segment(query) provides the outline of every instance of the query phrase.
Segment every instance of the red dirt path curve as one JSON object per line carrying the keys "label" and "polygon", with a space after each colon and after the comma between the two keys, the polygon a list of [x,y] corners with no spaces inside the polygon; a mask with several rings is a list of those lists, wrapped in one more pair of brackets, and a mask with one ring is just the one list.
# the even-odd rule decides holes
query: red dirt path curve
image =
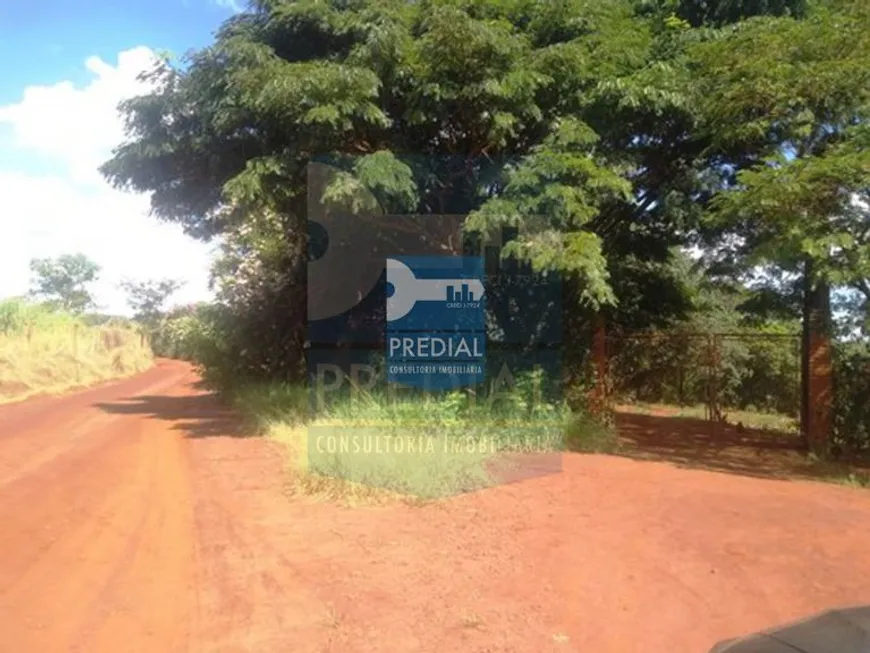
{"label": "red dirt path curve", "polygon": [[162,361],[157,368],[130,380],[60,398],[38,399],[0,409],[0,652],[172,653],[177,651],[276,653],[544,652],[548,651],[705,653],[716,641],[833,606],[870,601],[870,493],[816,483],[763,480],[602,456],[567,456],[564,472],[419,507],[344,508],[284,496],[280,453],[263,439],[234,437],[234,423],[209,396],[194,388],[195,375],[184,364]]}

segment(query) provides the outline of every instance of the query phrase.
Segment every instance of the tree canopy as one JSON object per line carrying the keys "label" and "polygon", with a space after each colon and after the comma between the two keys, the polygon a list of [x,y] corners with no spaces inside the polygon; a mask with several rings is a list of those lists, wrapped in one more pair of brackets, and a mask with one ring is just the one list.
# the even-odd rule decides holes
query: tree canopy
{"label": "tree canopy", "polygon": [[[199,238],[222,237],[225,254],[214,272],[222,300],[234,316],[233,355],[243,370],[291,375],[302,357],[308,235],[307,165],[317,160],[340,170],[318,201],[350,201],[371,197],[383,213],[464,215],[466,231],[484,233],[513,227],[519,234],[501,252],[539,270],[556,270],[568,283],[567,304],[576,316],[604,310],[616,322],[636,327],[667,323],[693,308],[692,288],[674,253],[691,244],[719,254],[719,267],[740,280],[766,263],[774,277],[801,272],[808,256],[816,263],[814,276],[861,291],[867,280],[867,165],[868,15],[863,3],[852,0],[732,0],[716,3],[687,0],[419,0],[260,0],[224,24],[212,45],[190,54],[183,63],[164,60],[149,75],[154,91],[123,103],[129,138],[101,169],[116,186],[150,193],[153,212]],[[784,307],[789,283],[767,289]]]}
{"label": "tree canopy", "polygon": [[127,302],[134,312],[135,318],[149,325],[154,325],[161,315],[165,304],[172,295],[182,287],[183,283],[173,279],[148,279],[150,280],[138,281],[126,280],[121,283],[121,287],[127,294]]}
{"label": "tree canopy", "polygon": [[870,274],[870,216],[866,203],[870,189],[870,154],[867,119],[870,115],[870,41],[866,11],[836,11],[821,9],[803,21],[789,18],[748,20],[724,38],[702,44],[696,49],[702,128],[711,138],[711,151],[721,158],[718,165],[729,170],[722,190],[713,201],[712,223],[733,236],[719,252],[746,268],[773,263],[788,271],[799,271],[807,260],[813,262],[816,275],[832,284],[863,289]]}
{"label": "tree canopy", "polygon": [[64,255],[54,258],[45,258],[33,259],[30,264],[33,280],[32,294],[44,300],[56,308],[76,314],[80,314],[96,306],[88,286],[98,279],[100,266],[81,253]]}

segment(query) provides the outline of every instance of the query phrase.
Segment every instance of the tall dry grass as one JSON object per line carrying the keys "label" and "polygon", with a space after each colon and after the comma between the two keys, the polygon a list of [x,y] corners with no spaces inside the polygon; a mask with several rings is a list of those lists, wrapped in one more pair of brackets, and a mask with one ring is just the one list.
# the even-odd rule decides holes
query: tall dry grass
{"label": "tall dry grass", "polygon": [[80,319],[21,299],[0,301],[0,403],[7,403],[42,394],[55,394],[134,374],[150,367],[153,363],[153,355],[147,342],[134,327],[120,323],[90,326]]}

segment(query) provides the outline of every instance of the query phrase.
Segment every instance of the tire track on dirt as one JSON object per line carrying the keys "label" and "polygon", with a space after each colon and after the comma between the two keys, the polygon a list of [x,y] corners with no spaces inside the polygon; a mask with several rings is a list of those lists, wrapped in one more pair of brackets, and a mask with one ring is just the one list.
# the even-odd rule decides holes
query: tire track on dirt
{"label": "tire track on dirt", "polygon": [[324,653],[322,638],[332,616],[312,589],[323,580],[316,553],[307,551],[304,569],[283,551],[274,530],[260,526],[257,502],[249,500],[259,490],[240,488],[242,480],[249,477],[242,461],[234,457],[226,458],[223,465],[215,465],[208,454],[215,442],[199,442],[194,470],[236,470],[234,475],[198,473],[194,486],[196,501],[197,558],[200,562],[198,587],[199,621],[204,629],[197,637],[204,653],[221,652],[293,651],[297,653]]}
{"label": "tire track on dirt", "polygon": [[[0,520],[5,526],[0,542],[0,551],[5,552],[6,562],[0,570],[0,598],[11,593],[26,579],[32,567],[46,556],[64,554],[53,549],[59,547],[68,549],[77,546],[85,546],[118,510],[123,498],[105,490],[117,485],[126,472],[125,464],[130,457],[126,449],[139,447],[132,436],[125,444],[113,444],[110,451],[105,451],[107,440],[112,435],[107,431],[98,435],[102,441],[64,462],[62,467],[50,473],[28,478],[23,477],[3,488],[3,501],[0,507]],[[26,539],[29,546],[17,546]],[[63,511],[57,511],[56,506],[63,506]]]}
{"label": "tire track on dirt", "polygon": [[[192,577],[190,500],[186,474],[187,460],[180,434],[147,415],[109,415],[93,404],[128,400],[131,387],[147,393],[174,386],[189,371],[176,365],[132,382],[87,393],[72,403],[85,404],[75,413],[46,414],[38,421],[53,428],[35,432],[37,442],[61,440],[71,422],[81,431],[55,447],[64,453],[44,459],[1,486],[0,520],[5,527],[0,538],[0,651],[87,652],[183,651],[186,645],[185,602],[191,594],[185,590],[186,579]],[[0,438],[0,455],[9,455],[11,439]]]}
{"label": "tire track on dirt", "polygon": [[[124,422],[123,437],[116,437],[119,417],[92,408],[81,416],[76,413],[55,418],[47,435],[62,444],[47,447],[50,452],[43,456],[36,455],[37,464],[33,464],[33,458],[24,459],[20,472],[0,483],[3,499],[0,505],[0,521],[5,527],[0,533],[0,551],[6,552],[6,565],[0,569],[0,598],[14,590],[36,562],[67,540],[86,543],[88,535],[72,536],[69,531],[79,532],[83,524],[106,522],[119,508],[118,499],[106,488],[113,488],[124,482],[126,462],[136,456],[128,457],[127,448],[138,448],[141,424],[132,418]],[[5,460],[13,461],[20,450],[9,451],[9,439],[0,439],[0,456]],[[176,381],[177,375],[142,388],[146,392],[152,392]],[[27,536],[30,545],[26,547],[15,546],[14,539]],[[66,427],[73,423],[71,438]],[[62,504],[64,511],[53,510]]]}
{"label": "tire track on dirt", "polygon": [[[134,526],[128,529],[127,540],[115,561],[82,624],[76,644],[71,650],[92,651],[107,651],[124,637],[128,642],[126,651],[181,651],[188,647],[187,617],[191,610],[193,567],[192,512],[187,498],[190,490],[183,444],[175,434],[170,434],[152,422],[145,422],[145,438],[161,438],[161,446],[152,448],[140,492],[142,499],[134,504],[144,508]],[[130,596],[129,588],[137,588],[137,594]]]}
{"label": "tire track on dirt", "polygon": [[[639,649],[685,653],[709,650],[715,641],[767,625],[758,622],[841,602],[869,600],[870,495],[817,484],[778,482],[679,469],[660,463],[642,463],[606,456],[565,456],[562,473],[414,507],[403,504],[354,509],[284,495],[282,462],[268,441],[240,437],[217,402],[190,387],[196,378],[187,365],[169,362],[142,380],[62,401],[39,417],[15,418],[20,432],[0,437],[0,458],[13,473],[45,447],[68,447],[0,486],[0,651],[52,653],[323,653],[623,653]],[[96,403],[114,416],[104,423]],[[65,436],[63,426],[78,429],[73,438]]]}

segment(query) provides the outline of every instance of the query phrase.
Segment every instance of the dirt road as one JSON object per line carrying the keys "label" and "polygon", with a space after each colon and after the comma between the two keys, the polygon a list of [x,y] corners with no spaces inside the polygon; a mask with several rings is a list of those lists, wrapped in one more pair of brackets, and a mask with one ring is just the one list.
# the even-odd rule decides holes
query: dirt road
{"label": "dirt road", "polygon": [[237,437],[233,419],[193,385],[196,377],[184,364],[165,362],[137,378],[62,398],[42,399],[0,408],[0,649],[3,653],[130,652],[370,653],[587,651],[597,653],[638,651],[705,652],[718,640],[835,605],[870,601],[870,492],[819,484],[763,480],[609,457],[568,456],[563,473],[419,507],[345,508],[284,496],[280,452],[261,439]]}

